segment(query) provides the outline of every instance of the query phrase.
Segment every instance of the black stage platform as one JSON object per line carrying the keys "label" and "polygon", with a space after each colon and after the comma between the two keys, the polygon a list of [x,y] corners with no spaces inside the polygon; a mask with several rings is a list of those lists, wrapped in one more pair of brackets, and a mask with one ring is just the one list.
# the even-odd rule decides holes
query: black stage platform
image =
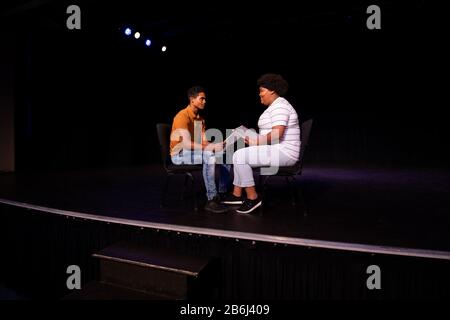
{"label": "black stage platform", "polygon": [[[168,199],[168,207],[160,208],[159,203],[165,174],[159,164],[132,168],[75,171],[60,173],[45,172],[37,173],[0,173],[0,203],[7,207],[12,206],[31,209],[30,214],[42,212],[154,229],[227,238],[342,250],[450,260],[450,217],[448,213],[450,184],[450,171],[446,169],[431,169],[362,167],[308,166],[297,180],[303,192],[309,214],[305,217],[302,207],[292,207],[284,180],[272,179],[264,211],[253,214],[238,214],[232,210],[224,215],[207,213],[202,210],[194,211],[191,199],[179,200],[183,177],[174,179]],[[205,198],[203,192],[198,190],[199,199]],[[197,181],[203,182],[199,175]]]}

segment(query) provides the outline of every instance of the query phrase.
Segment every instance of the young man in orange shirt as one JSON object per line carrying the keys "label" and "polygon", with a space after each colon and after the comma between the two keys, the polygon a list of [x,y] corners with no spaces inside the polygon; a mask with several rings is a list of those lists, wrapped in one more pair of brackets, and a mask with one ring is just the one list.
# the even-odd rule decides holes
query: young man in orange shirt
{"label": "young man in orange shirt", "polygon": [[[172,126],[170,150],[172,162],[177,165],[188,164],[198,164],[203,163],[203,177],[206,188],[208,201],[205,206],[205,210],[214,213],[224,213],[228,211],[228,207],[220,203],[220,198],[217,191],[215,180],[216,153],[222,154],[223,148],[223,143],[209,143],[206,138],[205,133],[205,120],[199,115],[199,111],[205,109],[206,99],[205,90],[201,87],[196,86],[188,90],[189,105],[178,113],[174,118]],[[226,193],[231,182],[230,175],[231,165],[224,164],[220,164],[219,193]]]}

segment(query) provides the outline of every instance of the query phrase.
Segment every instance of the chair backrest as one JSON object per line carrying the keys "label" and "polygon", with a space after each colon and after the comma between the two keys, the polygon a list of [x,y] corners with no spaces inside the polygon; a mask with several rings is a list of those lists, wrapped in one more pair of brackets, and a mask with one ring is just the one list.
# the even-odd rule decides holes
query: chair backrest
{"label": "chair backrest", "polygon": [[170,141],[171,127],[169,124],[163,123],[157,123],[156,126],[161,154],[161,158],[164,168],[167,168],[167,164],[170,163]]}
{"label": "chair backrest", "polygon": [[313,122],[313,119],[309,119],[301,123],[301,146],[299,158],[299,162],[302,166],[303,163],[305,151],[309,143],[309,139],[312,126]]}
{"label": "chair backrest", "polygon": [[[299,159],[295,164],[294,166],[289,168],[286,172],[296,175],[301,174],[302,170],[305,151],[307,148],[309,143],[309,139],[313,121],[313,119],[309,119],[301,123],[301,146],[300,150]],[[286,171],[282,171],[283,174]]]}

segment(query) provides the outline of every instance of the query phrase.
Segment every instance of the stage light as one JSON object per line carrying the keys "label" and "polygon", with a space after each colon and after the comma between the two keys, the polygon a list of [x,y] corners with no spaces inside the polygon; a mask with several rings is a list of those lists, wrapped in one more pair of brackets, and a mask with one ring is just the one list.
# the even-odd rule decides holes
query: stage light
{"label": "stage light", "polygon": [[132,32],[130,28],[126,28],[124,32],[126,34],[124,35],[130,36]]}
{"label": "stage light", "polygon": [[166,46],[162,46],[161,51],[164,52],[168,49],[167,48]]}
{"label": "stage light", "polygon": [[139,39],[140,37],[140,33],[138,32],[137,31],[134,35],[135,39]]}
{"label": "stage light", "polygon": [[150,47],[151,43],[151,41],[152,40],[148,39],[145,41],[145,45],[149,47]]}

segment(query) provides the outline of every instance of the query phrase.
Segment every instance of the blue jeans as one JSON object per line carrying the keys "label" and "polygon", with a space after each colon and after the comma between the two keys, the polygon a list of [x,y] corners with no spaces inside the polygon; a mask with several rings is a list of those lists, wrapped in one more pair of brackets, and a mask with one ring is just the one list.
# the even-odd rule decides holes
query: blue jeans
{"label": "blue jeans", "polygon": [[[214,153],[210,151],[193,151],[184,149],[178,154],[171,157],[172,161],[175,165],[190,164],[203,164],[203,170],[202,168],[203,177],[207,193],[208,200],[212,200],[217,194],[215,179],[215,173],[216,157]],[[219,176],[219,192],[223,193],[227,192],[229,187],[231,184],[231,164],[219,164],[220,175]]]}

